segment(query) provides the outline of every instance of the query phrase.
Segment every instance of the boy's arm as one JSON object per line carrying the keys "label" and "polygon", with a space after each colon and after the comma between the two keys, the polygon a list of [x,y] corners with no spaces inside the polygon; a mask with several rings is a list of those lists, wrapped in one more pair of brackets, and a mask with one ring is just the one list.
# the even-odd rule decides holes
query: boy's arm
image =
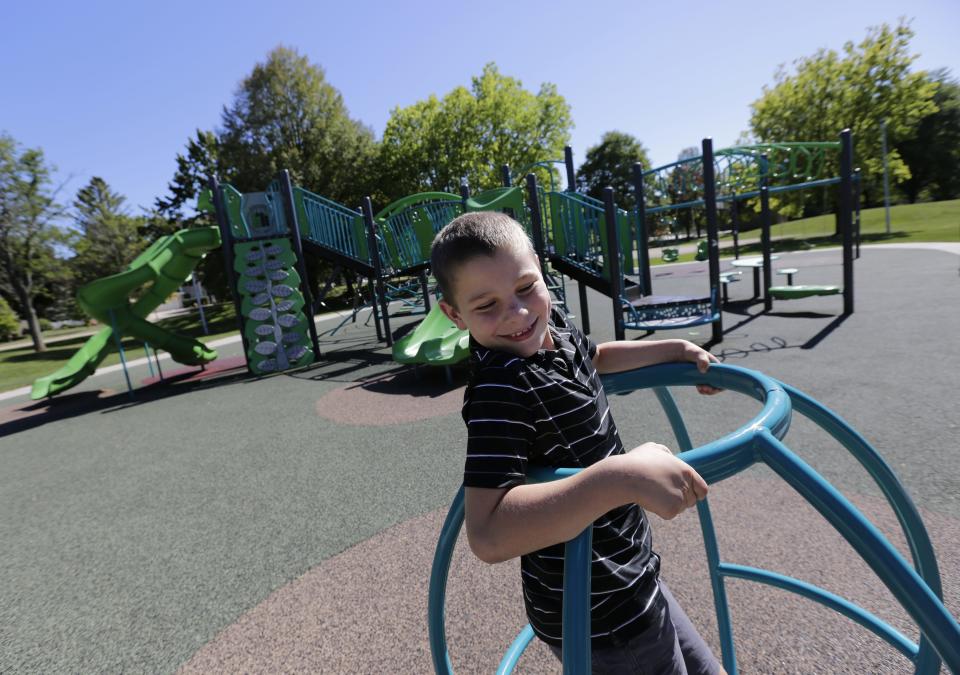
{"label": "boy's arm", "polygon": [[706,372],[709,363],[717,361],[716,357],[689,341],[677,339],[654,341],[613,341],[599,344],[592,361],[598,373],[613,373],[668,362],[691,362],[696,364],[701,372]]}
{"label": "boy's arm", "polygon": [[508,489],[465,488],[465,516],[468,539],[472,550],[482,560],[489,563],[500,562],[571,539],[604,514],[621,505],[634,503],[664,518],[672,518],[707,495],[707,485],[694,469],[671,454],[668,448],[655,443],[647,443],[626,454],[610,456],[570,477],[546,483],[519,485]]}
{"label": "boy's arm", "polygon": [[[656,341],[612,341],[597,345],[597,350],[591,361],[599,374],[612,373],[668,362],[693,362],[701,373],[706,373],[710,364],[719,360],[712,354],[687,340],[677,339]],[[705,384],[697,384],[697,390],[703,394],[713,394],[722,390]]]}

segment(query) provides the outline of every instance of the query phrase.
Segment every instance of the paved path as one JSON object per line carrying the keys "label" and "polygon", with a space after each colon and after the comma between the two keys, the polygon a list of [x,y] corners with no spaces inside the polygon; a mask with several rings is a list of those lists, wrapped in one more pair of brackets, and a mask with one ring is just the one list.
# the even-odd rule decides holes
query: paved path
{"label": "paved path", "polygon": [[[250,379],[243,368],[223,369],[209,380],[172,377],[165,386],[142,387],[128,400],[120,372],[107,373],[48,403],[9,398],[0,410],[0,672],[260,672],[429,673],[423,595],[439,523],[461,477],[464,435],[459,409],[462,373],[448,386],[441,373],[397,368],[370,328],[359,323],[322,339],[323,361],[299,373]],[[774,303],[773,312],[761,314],[761,305],[740,302],[724,313],[725,340],[712,350],[727,363],[755,368],[793,384],[843,415],[877,447],[918,505],[938,553],[948,609],[960,615],[960,473],[956,337],[960,332],[958,257],[940,251],[865,247],[856,268],[856,314],[843,318],[838,296]],[[850,549],[766,469],[756,468],[713,486],[710,497],[724,558],[769,567],[846,595],[915,639],[911,623]],[[908,673],[907,660],[849,621],[785,593],[734,581],[729,595],[742,673]],[[462,546],[453,566],[447,628],[457,672],[490,672],[522,622],[516,564],[482,566]],[[672,522],[654,522],[655,541],[664,558],[664,574],[711,645],[717,642],[696,519],[690,513]],[[811,424],[796,417],[786,442],[843,492],[904,550],[889,510],[869,476]],[[681,389],[675,394],[698,444],[738,427],[757,411],[756,403],[731,393],[707,398]],[[670,431],[651,395],[612,396],[612,412],[627,443],[670,439]],[[836,250],[785,254],[780,262],[798,267],[811,283],[828,283],[842,277]],[[705,286],[704,263],[693,263],[653,280],[665,292],[696,292]],[[588,293],[595,340],[612,338],[609,298]],[[524,672],[559,672],[550,654],[537,646],[523,661]],[[709,328],[661,334],[704,341]],[[225,360],[240,353],[235,343],[222,347]],[[416,319],[397,319],[397,332],[408,330]],[[731,293],[746,301],[745,283]]]}

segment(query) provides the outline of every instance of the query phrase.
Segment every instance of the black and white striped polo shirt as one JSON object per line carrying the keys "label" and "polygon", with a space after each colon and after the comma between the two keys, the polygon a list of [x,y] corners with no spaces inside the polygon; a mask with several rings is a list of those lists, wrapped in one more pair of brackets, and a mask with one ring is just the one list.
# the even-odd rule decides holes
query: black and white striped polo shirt
{"label": "black and white striped polo shirt", "polygon": [[[556,350],[540,350],[529,359],[485,348],[471,339],[471,379],[465,394],[463,416],[468,428],[468,445],[463,484],[468,487],[507,488],[525,483],[528,464],[556,467],[585,467],[624,450],[597,373],[590,359],[596,352],[596,345],[554,309],[550,329]],[[594,523],[591,596],[593,646],[604,647],[631,638],[658,618],[663,604],[656,580],[660,558],[652,551],[650,526],[643,510],[634,504],[615,508]],[[522,580],[527,614],[534,632],[548,644],[561,645],[563,545],[558,544],[521,557]]]}

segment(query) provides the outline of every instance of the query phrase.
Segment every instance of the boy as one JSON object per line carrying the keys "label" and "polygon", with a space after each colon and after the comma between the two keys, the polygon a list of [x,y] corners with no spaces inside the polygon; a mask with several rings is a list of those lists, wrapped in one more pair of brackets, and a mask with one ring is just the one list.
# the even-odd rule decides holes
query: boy
{"label": "boy", "polygon": [[[472,369],[463,410],[469,436],[464,478],[467,535],[472,551],[488,564],[520,556],[526,613],[536,634],[560,656],[563,558],[563,544],[593,522],[591,633],[594,673],[718,673],[720,666],[659,577],[659,557],[651,548],[651,532],[643,508],[670,519],[706,496],[707,486],[701,476],[662,445],[648,442],[625,454],[598,375],[669,361],[693,361],[703,373],[716,357],[684,340],[593,343],[553,308],[532,245],[519,224],[504,213],[478,212],[457,217],[434,238],[431,255],[432,269],[442,293],[441,308],[459,328],[470,330]],[[576,476],[543,484],[525,484],[527,464],[584,467]],[[716,393],[711,386],[697,385],[702,394]]]}

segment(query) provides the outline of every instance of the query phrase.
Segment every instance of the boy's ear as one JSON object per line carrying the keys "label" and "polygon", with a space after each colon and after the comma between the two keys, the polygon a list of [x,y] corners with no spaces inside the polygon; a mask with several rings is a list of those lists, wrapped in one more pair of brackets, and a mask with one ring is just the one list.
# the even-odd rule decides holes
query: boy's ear
{"label": "boy's ear", "polygon": [[459,313],[455,307],[442,299],[438,301],[441,309],[446,316],[461,330],[466,330],[467,326],[463,321]]}

